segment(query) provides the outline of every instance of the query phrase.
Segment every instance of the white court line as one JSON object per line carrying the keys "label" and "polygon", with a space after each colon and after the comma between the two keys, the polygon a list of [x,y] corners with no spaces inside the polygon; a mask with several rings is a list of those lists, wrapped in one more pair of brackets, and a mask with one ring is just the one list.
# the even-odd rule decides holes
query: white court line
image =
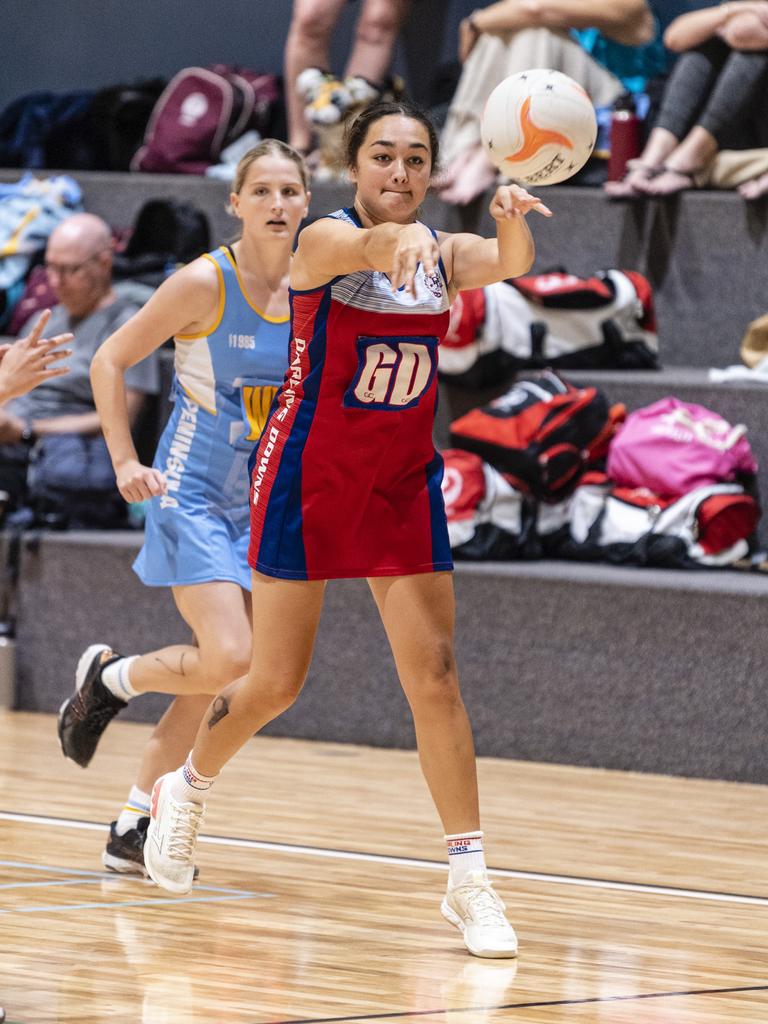
{"label": "white court line", "polygon": [[[498,868],[488,868],[490,875],[521,880],[669,897],[768,907],[768,898],[763,897],[636,883],[629,883],[607,880]],[[270,851],[288,854],[350,860],[434,870],[447,871],[445,862],[375,854],[230,837],[199,835],[199,842],[214,845]],[[104,824],[79,820],[0,811],[0,819],[49,826],[104,831]]]}

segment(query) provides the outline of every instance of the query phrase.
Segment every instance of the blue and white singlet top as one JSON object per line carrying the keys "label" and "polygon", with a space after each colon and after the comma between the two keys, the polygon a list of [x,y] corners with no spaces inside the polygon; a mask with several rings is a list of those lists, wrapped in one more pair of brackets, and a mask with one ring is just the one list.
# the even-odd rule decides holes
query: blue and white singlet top
{"label": "blue and white singlet top", "polygon": [[247,553],[249,522],[248,458],[259,439],[273,399],[287,369],[289,318],[271,318],[256,308],[248,297],[231,250],[224,247],[204,256],[215,265],[219,279],[219,303],[214,325],[203,334],[175,336],[175,370],[172,397],[174,408],[161,437],[153,465],[164,473],[168,487],[166,495],[152,499],[147,508],[145,543],[133,567],[146,585],[169,586],[224,580],[250,587]]}

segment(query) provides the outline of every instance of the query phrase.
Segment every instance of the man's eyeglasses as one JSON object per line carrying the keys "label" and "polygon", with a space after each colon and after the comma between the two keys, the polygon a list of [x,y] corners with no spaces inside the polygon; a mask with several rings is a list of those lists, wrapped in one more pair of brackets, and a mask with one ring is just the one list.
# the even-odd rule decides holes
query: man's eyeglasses
{"label": "man's eyeglasses", "polygon": [[46,261],[44,264],[45,270],[49,273],[54,273],[61,277],[73,276],[83,270],[86,266],[110,247],[103,247],[78,264],[62,264]]}

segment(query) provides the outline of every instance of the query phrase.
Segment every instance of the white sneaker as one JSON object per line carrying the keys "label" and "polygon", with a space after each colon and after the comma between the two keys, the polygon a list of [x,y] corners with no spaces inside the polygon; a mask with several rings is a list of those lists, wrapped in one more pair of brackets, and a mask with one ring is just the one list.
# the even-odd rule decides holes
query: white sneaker
{"label": "white sneaker", "polygon": [[466,947],[475,956],[489,958],[508,958],[516,956],[518,947],[516,933],[504,915],[505,905],[494,890],[491,883],[483,872],[472,872],[461,885],[448,889],[441,905],[441,912],[445,918],[462,932]]}
{"label": "white sneaker", "polygon": [[170,794],[170,785],[175,772],[159,777],[152,789],[150,821],[144,846],[144,860],[148,874],[156,884],[169,891],[181,894],[189,892],[192,887],[194,875],[194,854],[197,835],[202,822],[204,806],[193,802],[178,803]]}

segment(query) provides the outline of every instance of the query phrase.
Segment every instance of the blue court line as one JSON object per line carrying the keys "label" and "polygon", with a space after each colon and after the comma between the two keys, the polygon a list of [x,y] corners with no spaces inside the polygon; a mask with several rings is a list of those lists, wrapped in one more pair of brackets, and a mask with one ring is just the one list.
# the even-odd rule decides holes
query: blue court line
{"label": "blue court line", "polygon": [[84,869],[74,869],[57,866],[48,866],[26,862],[6,861],[0,860],[0,867],[22,868],[27,869],[69,875],[85,877],[89,876],[101,878],[113,878],[117,877],[115,873],[104,871],[100,872]]}
{"label": "blue court line", "polygon": [[140,900],[85,903],[66,905],[46,905],[31,907],[22,907],[14,909],[0,909],[0,915],[22,913],[73,911],[87,909],[112,909],[116,907],[130,907],[190,903],[201,903],[264,898],[270,898],[272,894],[263,893],[248,893],[250,894],[200,897],[183,897]]}
{"label": "blue court line", "polygon": [[76,878],[65,880],[52,880],[29,882],[18,882],[14,883],[0,884],[0,890],[19,889],[23,888],[61,886],[88,885],[94,885],[99,883],[102,879],[86,878]]}
{"label": "blue court line", "polygon": [[[275,898],[273,893],[200,885],[196,885],[195,893],[204,892],[212,895],[203,895],[151,898],[131,900],[94,902],[58,905],[45,905],[0,909],[0,915],[43,912],[57,912],[90,909],[107,909],[117,907],[151,906],[186,903],[205,903],[238,900]],[[0,890],[54,886],[93,885],[103,882],[117,884],[127,881],[136,882],[147,888],[157,889],[149,879],[122,876],[112,872],[99,872],[22,862],[0,860],[0,868],[7,867],[74,876],[65,880],[52,879],[36,882],[22,882],[2,884]]]}
{"label": "blue court line", "polygon": [[[9,867],[76,876],[72,882],[57,881],[9,883],[0,885],[0,889],[38,885],[52,885],[75,884],[79,881],[83,884],[88,884],[85,879],[92,879],[96,881],[120,882],[130,881],[155,886],[147,879],[132,875],[126,875],[114,872],[97,872],[85,869],[74,869],[57,866],[51,866],[32,863],[0,860],[0,867]],[[225,894],[270,898],[274,894],[266,893],[253,893],[252,891],[236,888],[217,887],[197,884],[195,890]]]}

